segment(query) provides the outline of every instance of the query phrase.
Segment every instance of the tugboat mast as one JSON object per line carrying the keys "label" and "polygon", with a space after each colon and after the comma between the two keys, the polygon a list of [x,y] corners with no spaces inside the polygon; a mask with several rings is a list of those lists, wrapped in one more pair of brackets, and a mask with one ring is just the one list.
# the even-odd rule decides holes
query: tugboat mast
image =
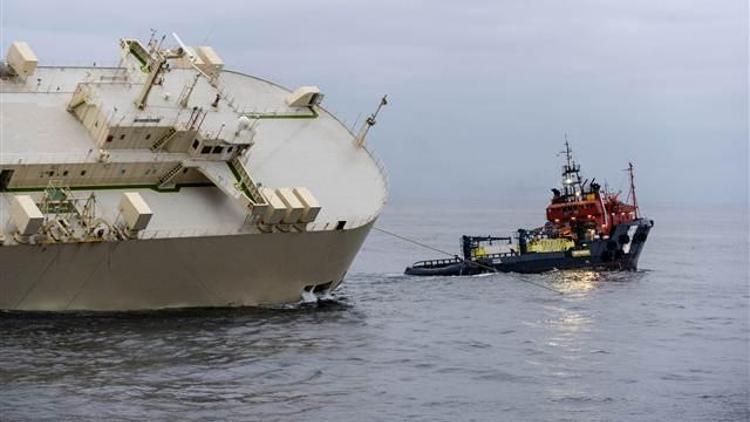
{"label": "tugboat mast", "polygon": [[639,219],[639,208],[637,202],[634,180],[634,167],[632,163],[633,162],[629,162],[627,171],[628,171],[630,182],[630,187],[628,197],[629,200],[632,196],[632,203],[635,210],[635,217]]}
{"label": "tugboat mast", "polygon": [[569,143],[567,139],[567,133],[565,136],[565,151],[561,152],[566,155],[566,163],[563,167],[562,178],[564,197],[566,201],[575,201],[581,194],[582,190],[579,172],[581,167],[575,163]]}

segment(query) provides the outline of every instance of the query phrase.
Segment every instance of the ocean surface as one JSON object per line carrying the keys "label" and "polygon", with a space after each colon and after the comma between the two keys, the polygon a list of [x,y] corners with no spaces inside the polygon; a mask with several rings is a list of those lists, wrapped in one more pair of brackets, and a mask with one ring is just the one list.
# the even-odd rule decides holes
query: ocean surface
{"label": "ocean surface", "polygon": [[[748,248],[748,212],[746,208],[646,208],[655,225],[642,256],[638,273],[555,272],[541,275],[504,274],[453,278],[414,278],[401,275],[404,266],[439,254],[376,232],[372,232],[346,280],[330,301],[280,309],[248,309],[64,316],[0,314],[0,421],[176,420],[445,421],[739,421],[750,419]],[[378,226],[442,249],[458,252],[460,234],[510,234],[515,227],[539,225],[544,215],[538,208],[470,207],[449,210],[435,204],[402,206],[389,205]],[[561,295],[530,284],[540,283],[562,291]]]}

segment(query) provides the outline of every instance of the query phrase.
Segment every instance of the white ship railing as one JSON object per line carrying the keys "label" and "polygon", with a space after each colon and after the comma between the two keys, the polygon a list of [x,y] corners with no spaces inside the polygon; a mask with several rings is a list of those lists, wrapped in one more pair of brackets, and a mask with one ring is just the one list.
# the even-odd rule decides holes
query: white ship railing
{"label": "white ship railing", "polygon": [[[236,224],[232,225],[221,225],[210,227],[192,227],[147,229],[140,232],[138,238],[143,240],[147,240],[169,238],[180,238],[201,237],[222,236],[252,234],[262,234],[254,224]],[[327,221],[325,222],[315,222],[307,224],[305,232],[312,232],[335,231],[339,221]],[[345,229],[355,229],[371,223],[378,215],[374,214],[365,218],[360,218],[341,221],[347,221]],[[298,232],[298,230],[290,227],[283,230],[274,229],[274,232]]]}
{"label": "white ship railing", "polygon": [[39,164],[66,164],[92,162],[91,157],[98,157],[98,150],[93,149],[88,153],[78,153],[74,154],[66,153],[45,153],[41,154],[35,153],[0,153],[0,162],[6,164],[22,164],[26,165]]}
{"label": "white ship railing", "polygon": [[66,164],[81,164],[98,162],[109,163],[121,163],[121,158],[126,163],[134,162],[138,163],[149,162],[171,162],[185,160],[185,153],[151,153],[147,149],[119,150],[106,150],[109,155],[107,159],[99,161],[100,154],[98,148],[92,148],[89,152],[72,154],[68,153],[0,153],[0,163],[8,164],[27,165],[47,164],[51,165]]}
{"label": "white ship railing", "polygon": [[364,147],[365,150],[371,158],[375,164],[382,178],[383,182],[383,199],[377,214],[381,212],[387,201],[390,181],[388,172],[382,159],[375,153],[373,149],[366,147]]}

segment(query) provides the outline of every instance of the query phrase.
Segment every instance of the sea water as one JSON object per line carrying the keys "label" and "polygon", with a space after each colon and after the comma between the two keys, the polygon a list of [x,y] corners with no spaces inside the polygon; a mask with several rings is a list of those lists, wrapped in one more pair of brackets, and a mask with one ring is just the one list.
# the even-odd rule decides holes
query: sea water
{"label": "sea water", "polygon": [[[664,207],[647,210],[655,222],[637,272],[599,273],[585,271],[555,272],[539,275],[493,274],[477,277],[409,277],[400,274],[413,261],[441,256],[375,231],[370,236],[341,288],[325,301],[280,309],[242,309],[96,315],[0,315],[0,420],[143,420],[480,421],[669,421],[745,420],[749,419],[747,208]],[[517,227],[535,225],[543,217],[537,208],[479,207],[440,209],[431,205],[389,206],[377,225],[437,248],[459,254],[459,235],[508,235]],[[558,289],[561,295],[530,284],[539,283]]]}

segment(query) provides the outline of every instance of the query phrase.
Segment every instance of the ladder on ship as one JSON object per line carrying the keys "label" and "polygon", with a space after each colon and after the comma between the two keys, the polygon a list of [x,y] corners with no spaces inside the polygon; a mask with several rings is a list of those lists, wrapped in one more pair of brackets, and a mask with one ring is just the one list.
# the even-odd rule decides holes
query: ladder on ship
{"label": "ladder on ship", "polygon": [[222,190],[225,194],[236,201],[244,208],[250,211],[252,217],[261,217],[268,207],[268,204],[242,163],[235,159],[230,162],[204,162],[196,168],[217,187]]}
{"label": "ladder on ship", "polygon": [[244,165],[238,157],[234,157],[229,163],[239,177],[238,186],[249,198],[255,207],[268,205],[266,200],[260,192],[260,191]]}
{"label": "ladder on ship", "polygon": [[161,176],[158,180],[157,188],[162,189],[170,186],[170,182],[185,168],[184,163],[180,162]]}
{"label": "ladder on ship", "polygon": [[164,135],[160,137],[151,145],[150,150],[154,152],[160,151],[167,143],[175,138],[178,132],[175,127],[170,127]]}

